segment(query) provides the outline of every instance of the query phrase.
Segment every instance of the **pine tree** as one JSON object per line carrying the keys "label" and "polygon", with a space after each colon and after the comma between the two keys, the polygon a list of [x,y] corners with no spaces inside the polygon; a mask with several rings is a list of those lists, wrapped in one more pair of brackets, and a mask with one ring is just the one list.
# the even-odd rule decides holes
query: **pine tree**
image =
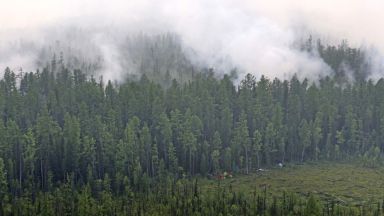
{"label": "pine tree", "polygon": [[272,122],[267,123],[267,127],[265,133],[263,149],[263,152],[265,156],[265,160],[267,165],[270,165],[271,163],[271,152],[273,151],[276,141],[276,131],[274,127]]}
{"label": "pine tree", "polygon": [[42,114],[38,117],[36,125],[36,139],[38,144],[37,149],[38,147],[39,171],[41,188],[46,190],[48,186],[48,173],[51,167],[56,169],[55,175],[56,173],[59,177],[63,173],[61,168],[60,168],[62,156],[58,154],[63,152],[61,148],[60,150],[59,141],[61,138],[61,129],[57,123],[48,114],[47,109],[43,109]]}
{"label": "pine tree", "polygon": [[[31,187],[33,187],[34,186],[33,181],[34,183],[35,167],[36,154],[37,150],[36,147],[36,143],[33,132],[30,128],[25,135],[23,137],[24,146],[25,146],[23,154],[24,162],[24,168],[25,174],[27,177],[28,182]],[[34,188],[28,188],[31,190]]]}
{"label": "pine tree", "polygon": [[152,159],[151,157],[152,176],[156,176],[158,173],[159,160],[158,153],[157,143],[155,141],[152,146],[151,155]]}
{"label": "pine tree", "polygon": [[7,174],[5,169],[4,162],[2,158],[0,158],[0,213],[3,214],[4,214],[4,210],[6,198],[8,195],[8,189],[7,178]]}
{"label": "pine tree", "polygon": [[306,120],[304,119],[303,119],[300,124],[299,135],[300,140],[302,149],[301,154],[301,160],[299,161],[303,162],[304,161],[305,153],[306,149],[310,146],[310,141],[311,133],[310,128]]}
{"label": "pine tree", "polygon": [[64,162],[63,167],[64,165],[64,173],[68,174],[69,173],[77,173],[78,169],[80,146],[80,126],[79,121],[75,118],[71,117],[67,112],[64,118],[63,137],[63,142],[64,156],[63,160]]}
{"label": "pine tree", "polygon": [[318,160],[320,151],[319,146],[322,136],[322,119],[323,115],[321,112],[317,112],[316,115],[315,120],[312,125],[312,138],[314,146],[313,145],[314,156],[313,156],[315,160]]}
{"label": "pine tree", "polygon": [[219,171],[220,166],[219,161],[220,163],[220,151],[222,147],[222,144],[219,132],[217,130],[214,134],[212,144],[211,158],[212,162],[212,169],[213,173],[215,173]]}
{"label": "pine tree", "polygon": [[176,150],[172,142],[170,142],[168,146],[168,150],[169,164],[169,170],[174,173],[176,173],[178,169],[178,160],[176,154]]}
{"label": "pine tree", "polygon": [[240,151],[239,147],[241,147],[243,150],[245,158],[245,162],[246,174],[250,173],[249,172],[249,156],[250,142],[249,133],[248,129],[246,116],[243,112],[240,116],[239,120],[236,125],[234,132],[234,137],[232,141],[232,151],[234,152],[233,157],[235,158],[239,158],[240,156]]}
{"label": "pine tree", "polygon": [[143,163],[144,168],[148,174],[150,173],[154,174],[153,171],[153,166],[152,168],[152,172],[150,172],[151,164],[152,164],[151,159],[152,156],[153,158],[153,152],[152,154],[153,149],[153,145],[156,145],[157,147],[157,139],[155,139],[155,141],[150,140],[152,139],[151,137],[150,130],[147,125],[145,123],[140,132],[140,137],[139,135],[140,143],[141,143],[139,148],[138,152],[140,152],[140,160],[142,165]]}
{"label": "pine tree", "polygon": [[256,162],[258,170],[260,167],[260,152],[262,148],[262,137],[261,133],[257,130],[255,130],[253,136],[253,154],[256,158],[257,164]]}

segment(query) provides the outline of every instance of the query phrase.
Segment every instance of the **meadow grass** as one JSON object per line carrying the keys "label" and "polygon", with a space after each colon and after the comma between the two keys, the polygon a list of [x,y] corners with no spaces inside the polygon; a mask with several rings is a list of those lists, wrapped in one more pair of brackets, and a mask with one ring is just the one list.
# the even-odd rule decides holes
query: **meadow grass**
{"label": "meadow grass", "polygon": [[383,200],[384,196],[384,168],[366,168],[356,163],[352,164],[348,163],[312,163],[303,165],[296,164],[282,168],[273,168],[265,171],[252,173],[248,175],[234,175],[233,178],[227,178],[223,180],[209,179],[201,179],[200,183],[202,187],[202,191],[208,193],[214,193],[218,187],[227,187],[234,191],[243,193],[246,195],[252,195],[255,191],[262,192],[266,188],[269,197],[278,197],[282,196],[283,192],[294,193],[300,196],[306,196],[313,194],[323,200],[332,200],[344,205],[359,205],[371,202],[378,202]]}

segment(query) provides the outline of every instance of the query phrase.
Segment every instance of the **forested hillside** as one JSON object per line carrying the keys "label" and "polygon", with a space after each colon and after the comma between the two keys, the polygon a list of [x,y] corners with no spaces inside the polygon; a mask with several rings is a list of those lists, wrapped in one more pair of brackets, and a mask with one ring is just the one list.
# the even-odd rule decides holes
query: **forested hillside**
{"label": "forested hillside", "polygon": [[[0,208],[1,213],[54,215],[77,214],[82,215],[93,214],[145,214],[145,202],[150,203],[157,199],[164,200],[163,205],[152,205],[146,214],[155,214],[157,208],[169,213],[176,204],[180,208],[207,215],[227,209],[204,210],[211,204],[226,205],[200,196],[198,186],[194,185],[195,191],[182,195],[181,188],[186,191],[189,183],[184,183],[180,180],[196,176],[213,176],[224,171],[247,174],[260,168],[275,166],[279,163],[299,163],[322,160],[361,160],[366,167],[381,165],[384,148],[384,80],[372,81],[366,79],[367,69],[362,52],[344,45],[323,47],[319,41],[315,47],[310,40],[302,49],[318,49],[318,53],[335,71],[334,75],[325,77],[315,82],[300,80],[295,76],[286,81],[262,76],[259,80],[249,73],[244,77],[238,86],[234,84],[233,76],[225,75],[221,78],[215,75],[213,70],[194,72],[188,81],[171,80],[168,74],[161,74],[168,79],[149,79],[145,70],[139,81],[127,80],[119,85],[88,76],[80,70],[69,69],[64,65],[65,60],[53,61],[41,71],[19,74],[7,68],[0,82]],[[257,202],[258,214],[279,209],[290,212],[297,203],[293,200],[290,205],[274,203],[268,208],[259,197]],[[238,197],[229,198],[225,194],[224,201],[243,208],[227,210],[234,214],[246,211],[250,204]],[[345,64],[354,72],[354,82],[346,78]],[[173,212],[175,216],[186,212]],[[96,211],[91,206],[101,208]]]}

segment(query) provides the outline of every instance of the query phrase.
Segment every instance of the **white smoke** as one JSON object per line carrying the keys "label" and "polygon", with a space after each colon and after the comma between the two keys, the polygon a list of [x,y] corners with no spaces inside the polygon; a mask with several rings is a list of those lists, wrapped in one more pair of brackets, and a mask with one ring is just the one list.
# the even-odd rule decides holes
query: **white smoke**
{"label": "white smoke", "polygon": [[[22,0],[8,1],[0,0],[0,67],[9,66],[13,68],[23,67],[23,70],[33,70],[38,66],[33,64],[39,60],[38,49],[45,45],[52,46],[59,40],[62,47],[76,51],[79,57],[99,61],[102,65],[96,65],[97,73],[107,79],[120,80],[127,74],[136,72],[138,67],[134,62],[129,60],[131,54],[121,51],[120,47],[127,36],[143,33],[151,35],[172,32],[180,36],[183,50],[194,64],[212,67],[219,73],[228,73],[232,68],[236,68],[242,73],[251,73],[258,77],[263,74],[269,77],[288,78],[295,74],[302,78],[306,77],[314,80],[330,73],[330,68],[314,53],[302,52],[293,45],[298,39],[308,36],[309,32],[316,32],[332,39],[349,38],[350,44],[358,46],[362,44],[374,45],[378,49],[370,54],[375,65],[371,77],[376,78],[381,76],[383,62],[381,57],[384,50],[384,30],[378,27],[379,22],[384,18],[380,9],[384,8],[384,2],[377,0],[328,0],[318,1],[294,0],[290,1],[272,0],[166,0],[162,1],[148,0],[134,0],[130,1],[120,0],[59,0],[55,1],[41,0],[32,1]],[[32,44],[30,49],[17,49],[18,45],[8,43],[21,40]]]}

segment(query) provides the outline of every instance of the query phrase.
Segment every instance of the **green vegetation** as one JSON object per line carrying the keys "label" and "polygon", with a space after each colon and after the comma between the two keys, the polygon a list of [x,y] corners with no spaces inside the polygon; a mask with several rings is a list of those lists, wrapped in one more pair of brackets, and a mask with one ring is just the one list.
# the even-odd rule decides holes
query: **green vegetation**
{"label": "green vegetation", "polygon": [[[367,168],[357,164],[341,163],[315,163],[302,165],[297,164],[282,168],[275,168],[262,171],[248,175],[236,175],[232,178],[227,178],[220,181],[220,187],[231,187],[233,191],[241,192],[247,195],[252,196],[254,190],[263,191],[266,186],[269,197],[276,196],[281,197],[283,192],[292,193],[296,193],[297,195],[305,198],[312,194],[324,201],[334,201],[344,206],[355,205],[363,205],[371,202],[380,200],[384,198],[384,173],[382,168]],[[205,179],[200,181],[203,191],[212,193],[216,192],[218,185],[218,180],[207,180]]]}
{"label": "green vegetation", "polygon": [[[337,215],[382,214],[380,174],[369,170],[383,165],[384,141],[384,79],[375,82],[358,78],[354,84],[345,83],[339,76],[321,78],[318,84],[299,79],[295,76],[289,80],[269,79],[263,76],[258,80],[249,73],[237,87],[230,76],[216,77],[212,71],[195,73],[192,79],[182,84],[174,80],[166,87],[149,80],[144,74],[139,81],[127,80],[118,85],[89,78],[80,70],[68,70],[63,62],[54,60],[40,72],[17,75],[7,67],[0,83],[0,215],[220,215]],[[197,182],[189,181],[197,176],[215,176],[224,171],[232,172],[236,176],[252,173],[251,175],[224,181],[225,186],[208,194],[210,183],[204,183],[202,190]],[[363,167],[349,167],[345,165],[322,165],[317,168],[294,166],[278,170],[270,169],[277,164],[312,163],[319,161],[347,161],[352,159],[360,161]],[[355,55],[349,48],[340,47],[323,53],[338,53],[340,60]],[[251,182],[260,180],[260,184],[268,184],[268,191],[261,191]],[[252,174],[262,166],[271,170],[259,176]],[[315,194],[302,199],[294,196],[298,192]],[[316,201],[317,198],[333,198],[324,203]],[[361,208],[352,205],[357,203],[364,204]],[[290,190],[285,195],[282,189]],[[232,181],[232,189],[227,185]],[[255,192],[250,199],[250,191]]]}

